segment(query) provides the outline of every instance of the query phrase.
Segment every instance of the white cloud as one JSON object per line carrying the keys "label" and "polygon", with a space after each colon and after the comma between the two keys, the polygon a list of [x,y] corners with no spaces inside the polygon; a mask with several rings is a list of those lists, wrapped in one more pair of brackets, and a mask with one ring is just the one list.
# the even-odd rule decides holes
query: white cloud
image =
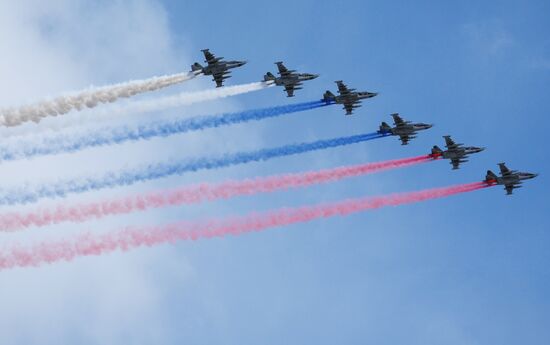
{"label": "white cloud", "polygon": [[[161,6],[149,0],[123,1],[78,2],[68,0],[0,2],[0,107],[20,104],[93,84],[99,85],[167,73],[175,73],[187,68],[190,60],[174,47],[165,12]],[[192,274],[192,267],[171,247],[165,246],[96,258],[83,258],[72,263],[0,272],[0,338],[2,344],[25,343],[55,344],[79,342],[86,337],[92,343],[163,343],[167,333],[163,324],[164,308],[170,304],[162,287],[170,284],[180,284]],[[55,157],[1,165],[0,179],[9,184],[30,181],[50,180],[66,175],[89,175],[99,167],[120,166],[121,156],[134,164],[153,158],[160,160],[175,150],[160,150],[166,155],[158,155],[160,145],[137,145],[111,150],[105,149],[78,155]],[[79,231],[75,225],[15,235],[2,234],[1,244],[13,241],[24,242]],[[122,220],[111,220],[93,225],[110,229]],[[190,148],[196,147],[196,138],[191,138],[188,143]],[[218,103],[208,109],[221,109]],[[197,81],[198,85],[205,85],[206,81]]]}

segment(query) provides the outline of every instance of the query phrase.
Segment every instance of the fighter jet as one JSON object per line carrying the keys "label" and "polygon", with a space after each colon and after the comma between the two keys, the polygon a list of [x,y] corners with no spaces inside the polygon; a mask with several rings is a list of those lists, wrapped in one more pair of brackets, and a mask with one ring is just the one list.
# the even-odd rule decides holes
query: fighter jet
{"label": "fighter jet", "polygon": [[346,115],[351,115],[354,109],[361,107],[360,101],[364,99],[373,97],[377,95],[377,93],[367,92],[358,92],[354,89],[350,89],[341,81],[336,81],[338,88],[339,95],[337,96],[330,92],[331,91],[326,91],[322,99],[327,103],[335,103],[344,105],[343,109],[346,110]]}
{"label": "fighter jet", "polygon": [[390,127],[386,122],[382,122],[382,123],[378,132],[381,134],[388,134],[399,136],[402,145],[407,145],[410,140],[415,138],[417,131],[431,128],[433,126],[432,124],[418,123],[412,123],[409,121],[405,121],[400,117],[398,113],[394,113],[390,115],[393,117],[395,127]]}
{"label": "fighter jet", "polygon": [[223,80],[230,78],[230,73],[229,69],[240,67],[247,63],[244,61],[224,61],[222,57],[216,57],[207,49],[203,49],[202,52],[204,53],[206,65],[208,66],[204,67],[200,64],[196,62],[191,66],[192,72],[198,73],[202,73],[205,75],[212,75],[213,79],[212,80],[216,82],[216,87],[223,87]]}
{"label": "fighter jet", "polygon": [[460,163],[468,162],[467,156],[471,154],[481,152],[486,148],[480,147],[468,147],[462,146],[465,144],[457,144],[453,141],[449,135],[447,135],[442,137],[445,139],[446,145],[447,150],[443,151],[437,146],[432,147],[431,156],[434,158],[441,158],[450,159],[452,166],[452,170],[459,169]]}
{"label": "fighter jet", "polygon": [[281,77],[275,77],[271,72],[267,72],[264,77],[264,82],[274,82],[278,86],[283,86],[287,94],[287,97],[294,97],[294,91],[302,89],[302,88],[297,86],[301,86],[303,81],[311,80],[316,78],[320,75],[316,74],[302,73],[298,73],[294,70],[289,70],[284,66],[283,62],[276,62],[278,69],[278,73]]}
{"label": "fighter jet", "polygon": [[500,177],[495,174],[490,170],[487,171],[485,182],[491,185],[497,184],[498,185],[504,185],[504,189],[506,190],[506,195],[510,195],[513,194],[513,190],[522,187],[521,185],[523,180],[531,179],[539,175],[538,174],[523,172],[519,172],[515,170],[509,170],[505,165],[505,163],[498,163],[501,175]]}

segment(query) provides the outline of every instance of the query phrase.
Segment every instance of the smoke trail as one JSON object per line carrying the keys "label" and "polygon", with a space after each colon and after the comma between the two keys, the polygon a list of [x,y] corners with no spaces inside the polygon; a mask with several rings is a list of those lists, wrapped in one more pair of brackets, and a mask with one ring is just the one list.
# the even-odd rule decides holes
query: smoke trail
{"label": "smoke trail", "polygon": [[421,156],[382,162],[340,167],[332,169],[291,174],[280,175],[237,181],[229,181],[216,184],[203,184],[155,192],[76,205],[61,204],[54,208],[37,210],[26,213],[15,212],[0,215],[0,231],[11,231],[25,228],[31,226],[43,226],[65,222],[83,222],[90,219],[98,219],[106,216],[144,211],[148,209],[196,203],[259,193],[264,193],[291,188],[303,187],[311,185],[330,182],[346,178],[419,164],[434,160],[429,155]]}
{"label": "smoke trail", "polygon": [[186,119],[157,121],[136,126],[125,126],[113,128],[106,127],[82,133],[69,135],[58,135],[46,137],[36,137],[26,141],[19,140],[7,145],[0,146],[0,161],[12,160],[50,154],[73,152],[89,147],[94,147],[112,144],[119,144],[129,141],[142,140],[154,137],[164,137],[176,134],[250,121],[259,120],[317,108],[330,104],[323,101],[313,101],[304,103],[266,108],[234,113],[229,113],[218,115],[203,116]]}
{"label": "smoke trail", "polygon": [[261,90],[275,85],[270,82],[255,82],[251,83],[232,86],[228,86],[195,92],[184,92],[174,96],[170,96],[148,100],[141,101],[132,103],[126,106],[121,107],[117,114],[125,114],[139,112],[145,112],[162,110],[191,104],[223,98]]}
{"label": "smoke trail", "polygon": [[190,105],[196,103],[214,100],[247,93],[262,90],[273,86],[273,83],[259,82],[224,87],[194,92],[183,92],[176,95],[161,97],[148,100],[143,100],[135,101],[125,104],[116,104],[106,109],[97,110],[91,113],[81,113],[76,116],[69,116],[61,118],[57,121],[43,123],[41,127],[32,128],[36,126],[18,128],[7,133],[3,133],[4,137],[11,137],[33,135],[42,130],[48,130],[57,131],[69,127],[81,127],[83,123],[91,122],[96,123],[111,120],[116,116],[131,115],[156,111],[160,111],[172,108]]}
{"label": "smoke trail", "polygon": [[270,228],[311,221],[317,219],[338,216],[346,216],[353,213],[389,206],[395,206],[454,195],[478,190],[490,186],[484,182],[477,182],[461,185],[371,198],[351,199],[329,204],[296,208],[285,208],[269,212],[224,220],[215,220],[199,223],[183,222],[167,225],[141,228],[135,227],[128,227],[122,230],[97,236],[88,233],[77,236],[71,240],[63,240],[48,242],[43,242],[29,248],[13,247],[0,253],[0,269],[19,267],[37,266],[44,263],[51,263],[64,260],[69,261],[81,256],[100,255],[118,250],[125,251],[139,247],[156,245],[166,243],[173,243],[177,241],[205,239],[230,235],[239,235],[244,233],[262,231]]}
{"label": "smoke trail", "polygon": [[8,109],[0,110],[0,125],[11,127],[16,126],[28,121],[38,122],[45,117],[62,115],[67,113],[72,110],[81,110],[85,108],[93,108],[102,103],[108,103],[113,102],[120,98],[127,98],[138,94],[163,88],[194,78],[198,74],[189,72],[165,76],[152,78],[144,80],[139,80],[98,88],[94,88],[71,95],[61,96],[52,100],[32,105],[24,106],[14,109]]}
{"label": "smoke trail", "polygon": [[247,152],[239,152],[216,157],[204,157],[187,160],[174,160],[170,162],[153,164],[138,168],[109,173],[99,177],[91,177],[71,180],[25,188],[6,190],[0,189],[0,204],[21,204],[33,202],[39,199],[51,197],[62,197],[71,193],[78,193],[123,185],[129,185],[139,182],[206,169],[215,169],[240,164],[263,161],[275,158],[352,144],[384,137],[389,134],[371,133],[316,141],[306,143],[292,144],[279,147]]}

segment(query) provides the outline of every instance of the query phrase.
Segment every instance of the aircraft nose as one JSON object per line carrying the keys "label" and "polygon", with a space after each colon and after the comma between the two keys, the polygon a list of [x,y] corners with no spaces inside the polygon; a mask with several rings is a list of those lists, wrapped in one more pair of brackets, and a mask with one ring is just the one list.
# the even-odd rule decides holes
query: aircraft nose
{"label": "aircraft nose", "polygon": [[485,147],[479,147],[478,150],[478,152],[484,151],[485,149]]}
{"label": "aircraft nose", "polygon": [[310,74],[310,78],[313,79],[320,77],[319,76],[319,74]]}
{"label": "aircraft nose", "polygon": [[378,93],[376,92],[369,92],[368,95],[370,97],[374,97],[378,95]]}

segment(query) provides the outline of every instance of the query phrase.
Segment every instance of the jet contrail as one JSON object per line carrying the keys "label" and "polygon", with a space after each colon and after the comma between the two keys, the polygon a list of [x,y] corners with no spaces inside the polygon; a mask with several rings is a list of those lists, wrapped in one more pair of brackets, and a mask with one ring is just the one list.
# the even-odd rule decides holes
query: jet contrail
{"label": "jet contrail", "polygon": [[263,161],[275,158],[358,143],[388,136],[388,134],[373,133],[328,139],[311,142],[286,145],[281,147],[264,149],[254,151],[226,154],[222,156],[206,157],[153,164],[137,168],[108,173],[102,176],[76,179],[49,184],[44,184],[33,187],[6,190],[0,189],[0,205],[23,204],[33,202],[43,198],[56,197],[63,197],[68,194],[77,193],[125,185],[129,185],[139,182],[206,169],[215,169],[235,165]]}
{"label": "jet contrail", "polygon": [[127,98],[142,93],[156,90],[180,83],[193,78],[198,74],[187,72],[168,76],[154,77],[149,79],[132,81],[99,88],[94,88],[70,95],[61,96],[49,101],[45,101],[32,105],[0,110],[0,125],[9,127],[18,126],[25,122],[38,122],[45,117],[62,115],[74,110],[81,110],[85,108],[93,108],[102,103],[110,103],[115,101],[120,98]]}
{"label": "jet contrail", "polygon": [[156,137],[165,137],[176,134],[250,121],[255,121],[277,116],[304,111],[321,107],[331,104],[323,101],[308,102],[233,113],[227,113],[219,115],[200,116],[186,119],[166,120],[131,126],[109,127],[95,129],[81,133],[51,135],[34,137],[27,140],[17,140],[5,145],[0,145],[0,161],[12,160],[44,155],[74,152],[85,148],[124,143],[128,141],[144,140]]}
{"label": "jet contrail", "polygon": [[201,222],[200,223],[182,222],[162,226],[144,227],[127,227],[121,230],[96,236],[91,233],[86,233],[73,238],[39,243],[31,247],[25,248],[17,246],[0,251],[0,269],[35,266],[60,261],[71,261],[77,257],[99,255],[119,250],[124,251],[145,246],[150,246],[187,240],[206,239],[261,231],[276,227],[312,221],[318,219],[336,216],[346,216],[353,213],[389,206],[394,206],[450,196],[477,190],[490,186],[484,181],[454,186],[386,196],[345,200],[328,204],[295,208],[286,208],[264,213],[254,213],[247,216]]}
{"label": "jet contrail", "polygon": [[144,211],[150,209],[209,201],[259,193],[266,193],[291,188],[304,187],[387,170],[410,166],[434,160],[430,155],[420,156],[374,163],[347,166],[317,171],[279,175],[236,181],[230,181],[214,184],[205,183],[173,189],[134,195],[121,198],[114,198],[96,202],[77,204],[61,204],[49,209],[45,208],[25,213],[15,212],[0,215],[0,231],[14,231],[33,226],[39,227],[66,222],[82,222],[92,219],[99,219],[107,216]]}

